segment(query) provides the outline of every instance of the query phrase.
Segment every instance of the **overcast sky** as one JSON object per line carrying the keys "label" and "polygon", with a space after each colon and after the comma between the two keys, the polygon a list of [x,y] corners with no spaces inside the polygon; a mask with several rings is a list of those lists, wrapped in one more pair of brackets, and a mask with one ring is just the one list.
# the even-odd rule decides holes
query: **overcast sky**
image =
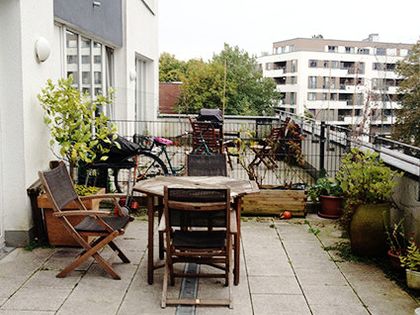
{"label": "overcast sky", "polygon": [[224,41],[232,46],[236,45],[252,54],[258,55],[262,52],[271,52],[273,42],[300,37],[310,37],[315,34],[321,34],[327,39],[360,40],[365,38],[371,33],[379,33],[380,42],[413,43],[420,39],[420,0],[352,0],[348,1],[336,0],[213,0],[159,0],[159,46],[160,52],[168,52],[175,55],[178,59],[187,60],[193,58],[210,59],[213,54],[222,51]]}

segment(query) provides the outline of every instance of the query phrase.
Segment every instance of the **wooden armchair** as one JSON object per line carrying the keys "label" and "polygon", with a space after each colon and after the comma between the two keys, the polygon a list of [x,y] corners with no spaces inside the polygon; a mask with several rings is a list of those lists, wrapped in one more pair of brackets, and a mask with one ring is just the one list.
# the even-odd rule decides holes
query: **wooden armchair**
{"label": "wooden armchair", "polygon": [[251,161],[250,166],[257,166],[262,163],[269,169],[274,169],[277,167],[276,158],[276,153],[279,147],[281,139],[284,138],[284,128],[276,127],[272,127],[270,134],[266,138],[262,140],[260,144],[252,146],[251,149],[255,155],[254,159]]}
{"label": "wooden armchair", "polygon": [[[124,194],[112,194],[96,195],[84,197],[84,199],[91,198],[112,199],[120,212],[120,216],[114,216],[108,211],[99,211],[87,210],[81,200],[75,191],[71,179],[64,163],[61,161],[57,167],[49,171],[39,172],[39,176],[48,197],[52,203],[55,216],[62,222],[64,227],[68,232],[83,248],[82,252],[66,267],[56,276],[61,278],[66,276],[90,257],[94,258],[101,267],[114,279],[121,279],[112,267],[98,252],[107,245],[118,254],[119,258],[125,263],[130,263],[130,261],[113,241],[116,237],[124,234],[124,230],[128,224],[133,218],[124,214],[116,199],[125,196]],[[68,217],[77,216],[86,216],[80,223],[74,226],[69,222]],[[79,210],[62,211],[65,206],[73,202],[78,206]],[[86,237],[94,237],[90,243],[85,240]]]}
{"label": "wooden armchair", "polygon": [[[230,190],[217,188],[202,189],[190,188],[164,188],[164,209],[166,254],[165,269],[162,296],[162,307],[169,305],[221,305],[232,306],[231,292],[232,272],[231,260],[232,248],[231,234],[235,227],[236,221],[231,219],[230,202]],[[175,285],[175,277],[201,277],[225,278],[225,283],[229,288],[229,296],[225,299],[202,299],[198,298],[188,299],[167,298],[167,292],[168,280],[171,285]],[[176,271],[173,266],[177,263],[192,263],[208,265],[222,271],[205,273],[199,272],[195,274]]]}

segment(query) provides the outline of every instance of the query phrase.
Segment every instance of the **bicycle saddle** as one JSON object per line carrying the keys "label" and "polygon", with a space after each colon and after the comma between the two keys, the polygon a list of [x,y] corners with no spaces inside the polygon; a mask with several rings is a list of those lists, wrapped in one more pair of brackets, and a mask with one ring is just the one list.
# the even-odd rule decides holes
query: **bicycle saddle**
{"label": "bicycle saddle", "polygon": [[172,145],[173,143],[173,141],[165,138],[159,137],[154,137],[154,141],[158,144],[163,145]]}

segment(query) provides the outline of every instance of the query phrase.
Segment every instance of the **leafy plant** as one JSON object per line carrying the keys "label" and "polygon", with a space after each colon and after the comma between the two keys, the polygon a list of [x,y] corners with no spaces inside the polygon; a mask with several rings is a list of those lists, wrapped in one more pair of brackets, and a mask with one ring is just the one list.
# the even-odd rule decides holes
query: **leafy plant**
{"label": "leafy plant", "polygon": [[81,185],[74,185],[75,190],[78,196],[85,196],[94,194],[98,192],[101,188],[100,187]]}
{"label": "leafy plant", "polygon": [[[407,249],[407,243],[405,235],[404,226],[404,218],[397,222],[399,223],[394,223],[391,231],[389,228],[386,229],[387,240],[391,251],[396,254],[399,255],[405,253]],[[385,226],[388,227],[386,224]]]}
{"label": "leafy plant", "polygon": [[396,183],[394,180],[403,174],[392,170],[379,158],[379,154],[375,152],[361,151],[360,149],[354,148],[342,158],[340,168],[335,178],[339,182],[348,203],[354,205],[385,202],[389,200]]}
{"label": "leafy plant", "polygon": [[49,79],[46,85],[38,96],[38,98],[45,112],[44,117],[45,124],[49,126],[52,138],[49,145],[53,146],[56,142],[60,147],[60,155],[69,162],[71,171],[77,166],[79,161],[87,163],[91,163],[100,155],[103,160],[107,158],[105,155],[109,150],[109,146],[116,137],[116,129],[115,125],[109,123],[109,119],[104,114],[102,110],[104,106],[111,103],[113,99],[99,94],[93,101],[87,94],[82,94],[79,90],[72,86],[73,80],[71,76],[67,79],[59,79],[56,85]]}
{"label": "leafy plant", "polygon": [[343,195],[343,192],[341,187],[340,184],[333,179],[332,178],[322,177],[324,178],[319,178],[315,184],[309,188],[308,192],[308,196],[310,197],[313,202],[315,202],[319,201],[319,197],[322,195],[339,197]]}
{"label": "leafy plant", "polygon": [[401,266],[407,269],[409,269],[413,271],[420,271],[420,251],[415,242],[413,239],[411,239],[405,255],[400,256],[400,258]]}

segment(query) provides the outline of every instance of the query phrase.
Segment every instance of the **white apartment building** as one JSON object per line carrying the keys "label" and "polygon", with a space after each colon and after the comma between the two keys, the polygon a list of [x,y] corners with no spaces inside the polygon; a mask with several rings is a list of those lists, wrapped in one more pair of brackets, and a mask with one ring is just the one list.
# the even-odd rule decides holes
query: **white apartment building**
{"label": "white apartment building", "polygon": [[4,243],[10,246],[24,246],[30,238],[33,226],[30,201],[25,190],[38,178],[37,171],[48,169],[48,161],[56,158],[51,152],[49,145],[49,132],[43,121],[43,111],[37,99],[38,95],[48,79],[55,81],[59,78],[73,74],[75,86],[93,96],[106,91],[112,86],[115,90],[115,102],[107,110],[107,114],[113,119],[131,119],[152,120],[156,119],[158,104],[158,66],[159,62],[158,41],[158,0],[0,0],[0,250]]}
{"label": "white apartment building", "polygon": [[400,79],[394,71],[396,62],[406,57],[412,45],[408,44],[387,43],[379,42],[377,34],[371,34],[367,39],[360,41],[333,40],[318,38],[298,38],[273,43],[272,55],[267,55],[257,58],[264,76],[273,78],[277,84],[277,89],[283,94],[280,109],[303,115],[308,114],[316,119],[343,126],[355,125],[370,125],[370,132],[386,133],[395,120],[394,109],[398,108],[398,101],[397,90]]}

